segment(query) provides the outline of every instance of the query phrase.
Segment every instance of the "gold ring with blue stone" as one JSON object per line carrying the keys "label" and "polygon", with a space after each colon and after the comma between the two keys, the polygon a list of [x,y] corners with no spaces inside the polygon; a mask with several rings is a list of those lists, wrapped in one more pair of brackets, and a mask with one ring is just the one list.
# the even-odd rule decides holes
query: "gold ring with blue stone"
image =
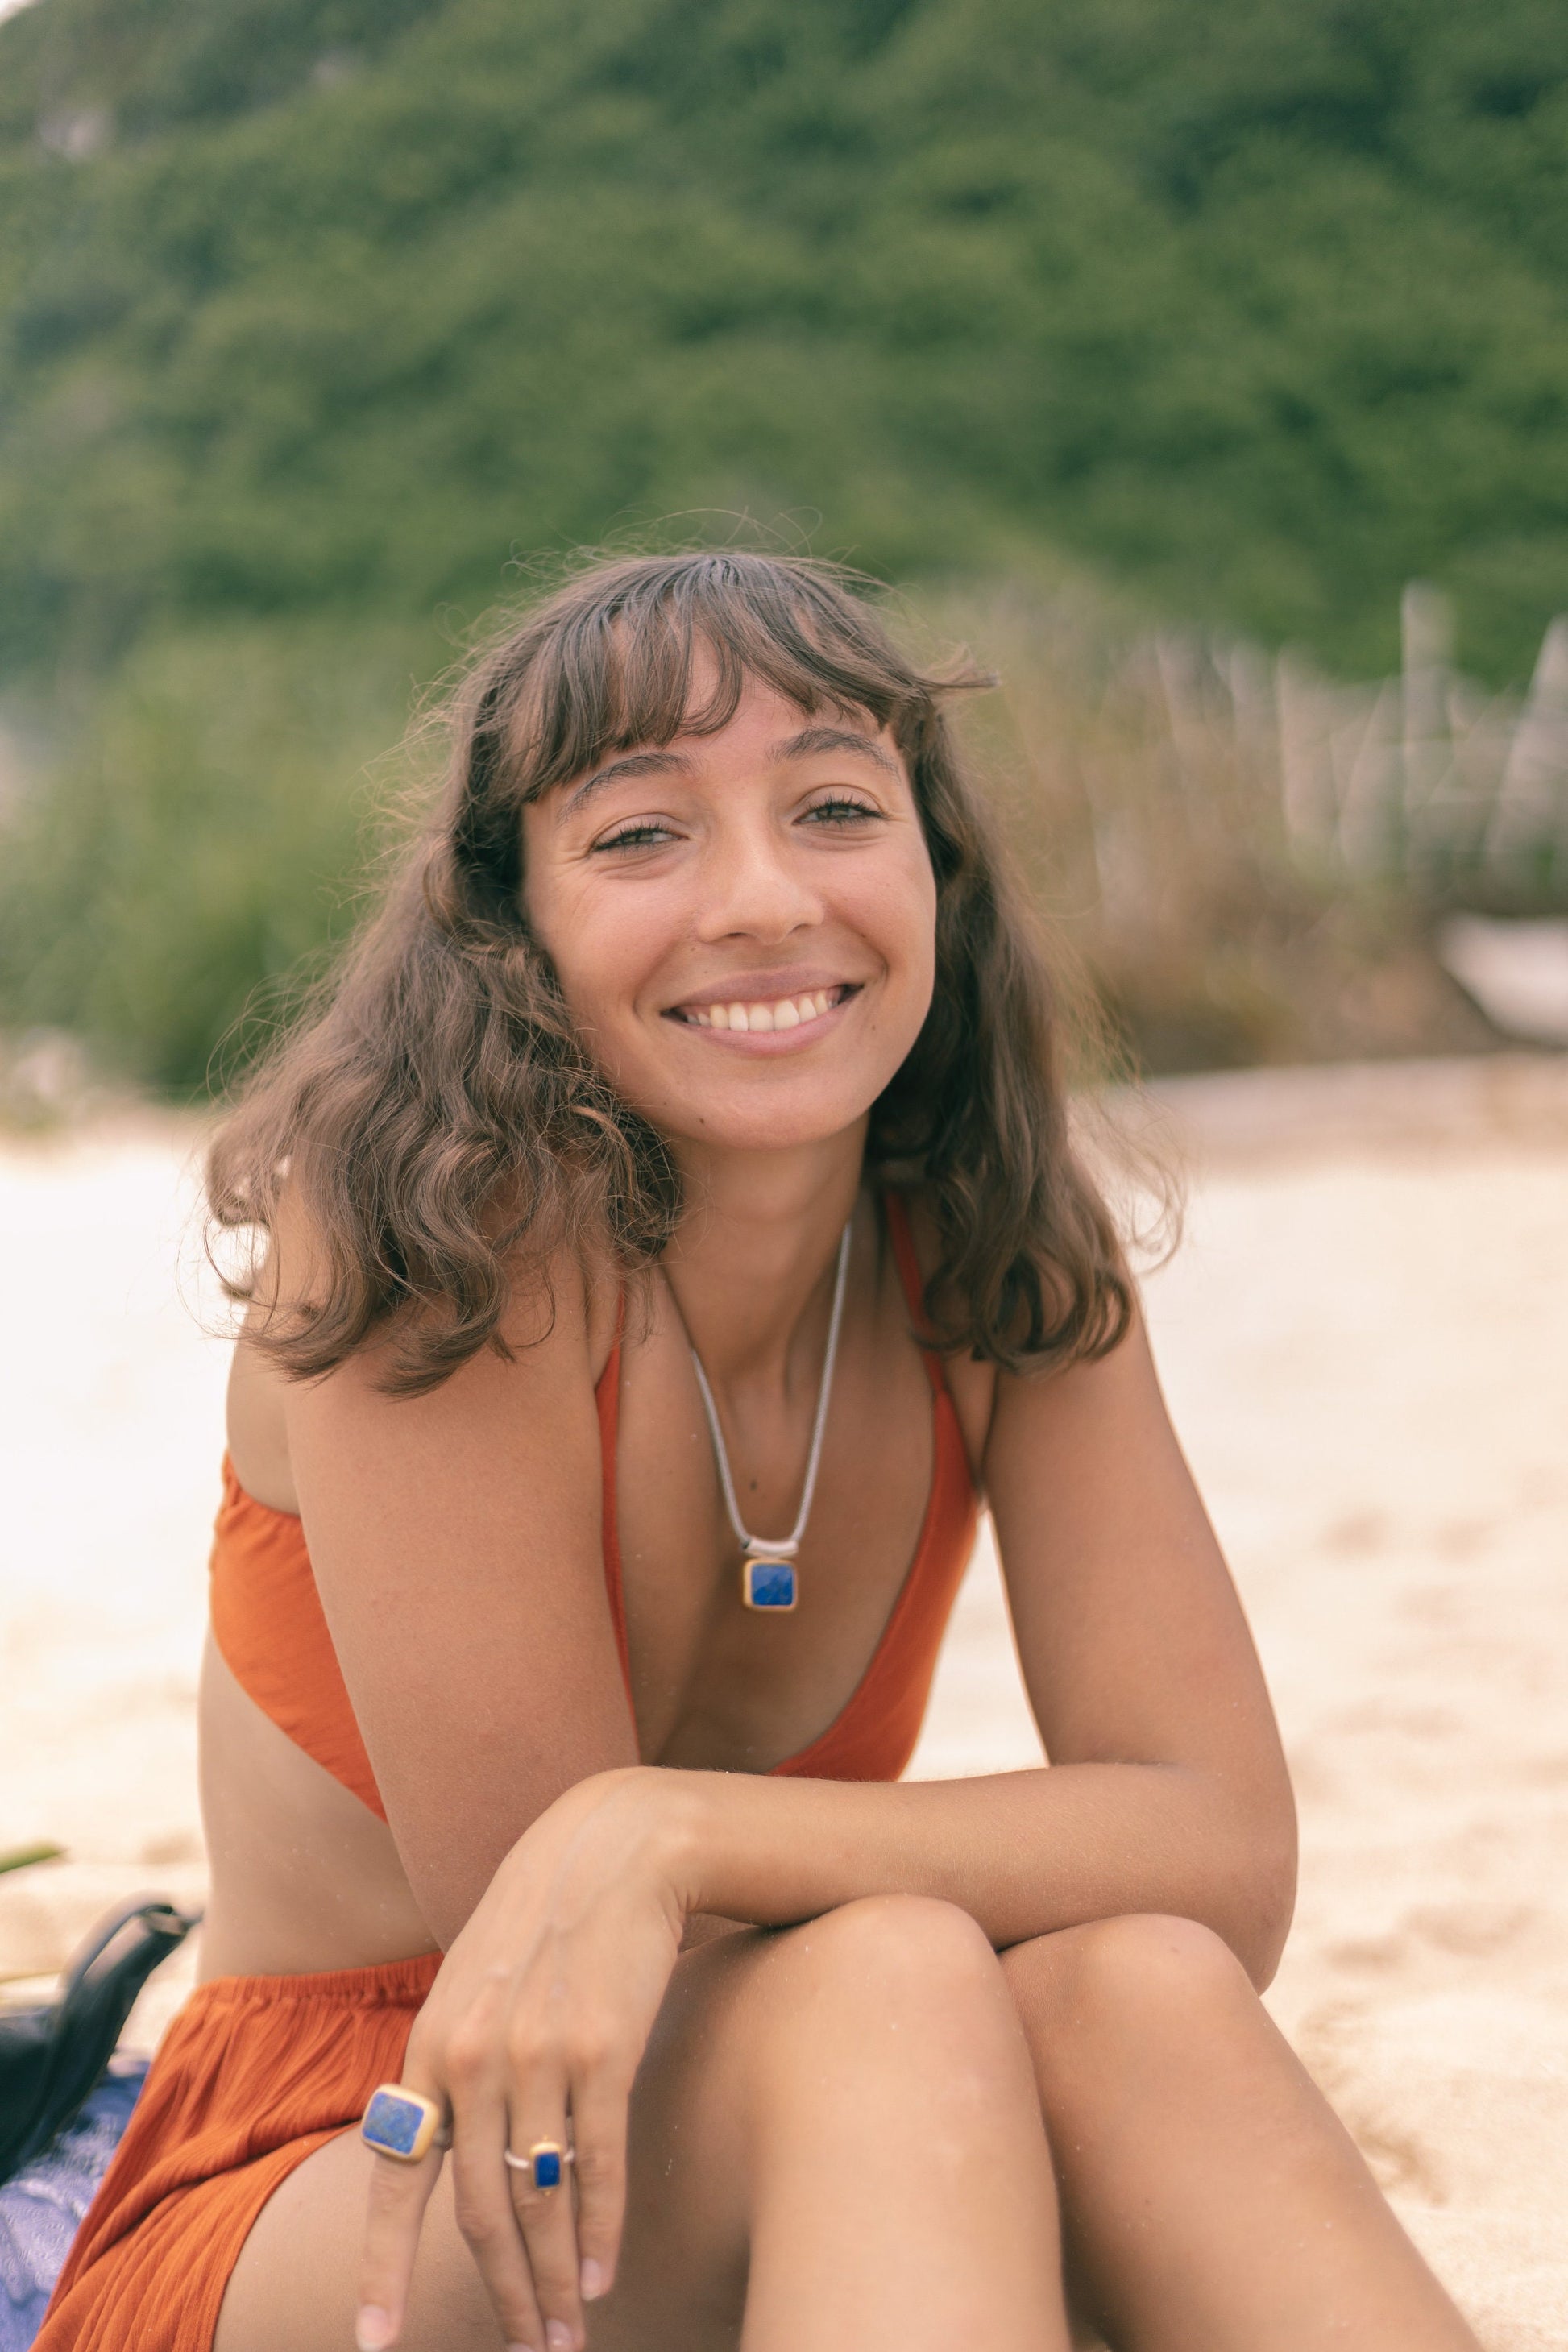
{"label": "gold ring with blue stone", "polygon": [[384,2084],[374,2091],[362,2120],[361,2137],[374,2152],[403,2163],[418,2163],[434,2147],[445,2148],[451,2143],[443,2110],[436,2102],[398,2084]]}
{"label": "gold ring with blue stone", "polygon": [[563,2168],[574,2161],[574,2149],[551,2140],[542,2140],[532,2145],[526,2155],[518,2154],[509,2147],[503,2151],[504,2162],[511,2168],[526,2175],[535,2190],[546,2193],[561,2186],[563,2176]]}

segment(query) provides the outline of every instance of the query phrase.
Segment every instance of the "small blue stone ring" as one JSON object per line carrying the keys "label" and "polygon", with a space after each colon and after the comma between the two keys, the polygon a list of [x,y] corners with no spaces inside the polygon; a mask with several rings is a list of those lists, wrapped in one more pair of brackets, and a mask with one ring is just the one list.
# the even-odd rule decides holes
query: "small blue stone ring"
{"label": "small blue stone ring", "polygon": [[442,2109],[433,2101],[399,2084],[382,2084],[373,2093],[361,2123],[361,2137],[374,2152],[403,2163],[418,2163],[434,2147],[445,2147],[451,2143]]}
{"label": "small blue stone ring", "polygon": [[563,2168],[574,2161],[574,2149],[552,2141],[544,2140],[534,2144],[525,2155],[520,2155],[508,2148],[503,2152],[505,2163],[511,2168],[526,2175],[536,2191],[547,2192],[559,2187],[563,2178]]}

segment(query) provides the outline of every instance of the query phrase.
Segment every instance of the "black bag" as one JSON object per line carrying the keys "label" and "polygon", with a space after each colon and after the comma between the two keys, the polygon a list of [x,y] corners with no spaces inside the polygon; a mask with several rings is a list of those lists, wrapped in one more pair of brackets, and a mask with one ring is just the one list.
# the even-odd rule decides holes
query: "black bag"
{"label": "black bag", "polygon": [[0,2184],[8,2179],[47,2147],[77,2114],[104,2073],[134,2002],[153,1969],[178,1948],[201,1915],[185,1916],[166,1900],[142,1897],[100,1921],[69,1967],[61,1997],[51,2004],[0,2015]]}

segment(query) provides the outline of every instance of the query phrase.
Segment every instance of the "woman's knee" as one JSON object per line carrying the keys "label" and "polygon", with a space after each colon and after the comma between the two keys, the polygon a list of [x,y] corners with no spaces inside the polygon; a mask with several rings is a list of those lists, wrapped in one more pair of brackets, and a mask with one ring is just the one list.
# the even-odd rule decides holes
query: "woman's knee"
{"label": "woman's knee", "polygon": [[1137,2062],[1158,2049],[1201,2046],[1258,2015],[1258,1998],[1240,1961],[1219,1937],[1198,1922],[1174,1916],[1130,1914],[1061,1931],[1009,1948],[1001,1964],[1037,2063],[1094,2052],[1100,2063],[1119,2052]]}
{"label": "woman's knee", "polygon": [[836,2033],[859,2063],[874,2063],[877,2051],[896,2044],[910,2063],[941,2052],[956,2055],[1016,2031],[1016,2020],[997,1958],[976,1922],[956,1906],[921,1896],[868,1897],[844,1905],[778,1939],[757,1990],[766,2009],[771,2035],[787,2042]]}
{"label": "woman's knee", "polygon": [[868,1995],[882,2003],[941,2003],[965,1991],[992,1989],[1001,1981],[998,1959],[980,1927],[966,1912],[940,1899],[906,1895],[866,1897],[846,1904],[791,1932],[792,1967],[853,2002]]}
{"label": "woman's knee", "polygon": [[1039,2138],[1038,2094],[1025,2038],[996,1955],[973,1920],[954,1906],[925,1898],[894,1897],[857,1900],[778,1939],[773,1967],[754,1982],[752,2115],[773,2130],[839,2133],[851,2116],[858,2146],[869,2135],[902,2143],[912,2131],[953,2148]]}

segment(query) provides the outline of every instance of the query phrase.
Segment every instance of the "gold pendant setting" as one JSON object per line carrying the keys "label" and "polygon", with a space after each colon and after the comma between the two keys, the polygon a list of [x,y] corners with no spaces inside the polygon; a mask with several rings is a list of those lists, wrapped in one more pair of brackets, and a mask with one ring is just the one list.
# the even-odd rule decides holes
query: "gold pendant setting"
{"label": "gold pendant setting", "polygon": [[798,1601],[798,1580],[794,1562],[773,1555],[747,1556],[741,1571],[742,1602],[748,1610],[775,1612],[795,1611]]}

